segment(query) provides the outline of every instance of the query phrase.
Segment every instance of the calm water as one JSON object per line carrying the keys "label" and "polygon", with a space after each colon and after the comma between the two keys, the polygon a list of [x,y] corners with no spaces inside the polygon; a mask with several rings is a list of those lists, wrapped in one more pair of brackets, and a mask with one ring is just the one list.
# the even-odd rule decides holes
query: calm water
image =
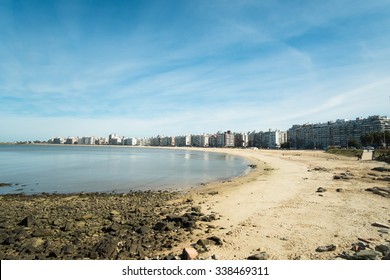
{"label": "calm water", "polygon": [[207,182],[235,177],[248,171],[248,162],[241,158],[220,153],[178,150],[137,148],[126,147],[82,146],[66,146],[0,145],[0,183],[13,183],[13,187],[0,187],[0,194],[11,193],[24,193],[29,194],[45,192],[52,193],[95,192],[114,192],[123,193],[132,190],[149,190],[182,189],[188,188]]}

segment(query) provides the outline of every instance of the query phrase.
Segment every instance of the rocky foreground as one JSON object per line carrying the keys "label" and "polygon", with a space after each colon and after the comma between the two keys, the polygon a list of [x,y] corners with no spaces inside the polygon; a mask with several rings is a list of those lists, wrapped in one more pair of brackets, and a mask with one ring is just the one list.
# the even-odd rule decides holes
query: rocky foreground
{"label": "rocky foreground", "polygon": [[223,244],[221,240],[214,236],[198,240],[196,249],[192,247],[183,249],[182,244],[188,240],[200,221],[207,223],[216,218],[215,214],[203,215],[199,206],[193,206],[192,199],[183,197],[183,194],[171,192],[136,192],[127,194],[103,194],[99,193],[71,195],[47,194],[29,196],[23,195],[6,195],[0,196],[1,209],[0,216],[0,259],[149,259],[187,259],[196,258],[199,251],[206,250],[207,246]]}

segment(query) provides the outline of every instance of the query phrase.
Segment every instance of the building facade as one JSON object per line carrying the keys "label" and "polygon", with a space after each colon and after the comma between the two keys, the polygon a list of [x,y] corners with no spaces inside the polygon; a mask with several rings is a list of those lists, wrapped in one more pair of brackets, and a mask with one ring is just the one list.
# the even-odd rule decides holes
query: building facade
{"label": "building facade", "polygon": [[348,147],[349,141],[353,140],[360,144],[361,140],[361,137],[366,134],[374,132],[381,132],[390,131],[390,120],[385,116],[370,116],[367,118],[357,118],[354,120],[349,120],[341,119],[334,121],[329,121],[325,123],[295,125],[290,128],[287,133],[289,142],[290,142],[292,148],[303,149],[325,149],[330,146],[343,147]]}

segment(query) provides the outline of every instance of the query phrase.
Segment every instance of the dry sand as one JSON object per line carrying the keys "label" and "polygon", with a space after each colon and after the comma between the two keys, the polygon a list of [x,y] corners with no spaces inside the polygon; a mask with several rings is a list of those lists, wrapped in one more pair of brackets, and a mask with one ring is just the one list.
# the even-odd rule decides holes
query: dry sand
{"label": "dry sand", "polygon": [[[195,203],[202,206],[202,212],[209,213],[215,212],[222,216],[212,223],[213,228],[206,234],[207,224],[194,237],[193,242],[203,236],[215,235],[224,239],[224,245],[220,247],[216,246],[201,256],[205,258],[215,254],[218,259],[245,259],[250,255],[264,251],[270,255],[270,259],[333,259],[344,251],[349,251],[354,243],[359,242],[358,238],[369,240],[372,246],[389,242],[389,234],[378,232],[378,228],[370,225],[375,222],[390,224],[390,199],[364,190],[368,187],[389,187],[389,182],[378,180],[376,178],[390,177],[389,173],[372,171],[372,167],[389,166],[384,163],[372,161],[358,161],[354,158],[336,156],[320,151],[287,151],[240,149],[204,149],[208,151],[223,152],[247,158],[258,167],[247,175],[227,182],[212,183],[192,191],[192,195]],[[315,248],[332,244],[337,246],[336,251],[319,253]],[[334,180],[333,176],[344,172],[350,172],[354,178],[346,180]],[[327,192],[317,193],[319,187],[325,188]],[[314,170],[315,167],[326,168],[322,170]]]}

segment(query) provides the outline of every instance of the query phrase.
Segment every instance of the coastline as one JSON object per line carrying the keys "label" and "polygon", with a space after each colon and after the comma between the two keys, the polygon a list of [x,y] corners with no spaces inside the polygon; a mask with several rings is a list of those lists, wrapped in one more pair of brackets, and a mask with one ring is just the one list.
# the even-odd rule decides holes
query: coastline
{"label": "coastline", "polygon": [[[196,258],[207,259],[245,259],[250,256],[257,255],[276,260],[307,259],[336,259],[342,256],[354,258],[355,252],[350,250],[359,242],[365,244],[367,250],[373,251],[375,259],[386,258],[374,250],[376,246],[390,244],[389,229],[372,226],[373,224],[390,225],[390,212],[389,197],[385,197],[366,191],[367,188],[378,187],[388,188],[389,184],[386,178],[390,178],[389,174],[370,170],[385,164],[371,161],[363,161],[327,154],[321,151],[285,151],[241,149],[187,148],[173,148],[190,150],[225,153],[246,158],[255,166],[248,174],[224,181],[208,183],[177,194],[171,199],[158,202],[158,213],[148,214],[154,216],[145,230],[148,234],[168,237],[175,241],[167,247],[159,246],[157,254],[131,255],[124,254],[119,258],[180,258],[183,248],[196,247],[201,254]],[[119,230],[139,232],[139,237],[142,241],[141,216],[134,220],[135,226],[125,220],[113,223],[110,212],[118,203],[110,208],[107,204],[102,208],[106,210],[101,216],[105,226],[100,225],[100,242],[107,239],[107,234],[117,237],[115,231],[104,231],[113,225],[120,224]],[[157,221],[175,225],[162,235],[153,228]],[[175,223],[172,219],[190,221],[184,217],[194,217],[192,228],[183,228],[181,222]],[[88,194],[72,194],[64,197],[73,197],[78,204],[87,201]],[[0,232],[13,232],[15,228],[4,227],[5,217],[0,218],[2,224]],[[121,200],[128,195],[105,194],[105,198]],[[31,238],[32,229],[27,228],[27,235],[19,242],[25,245],[27,239]],[[210,238],[217,238],[222,245],[204,244]],[[112,257],[102,254],[96,258],[118,259],[118,255]],[[80,257],[80,255],[65,255],[58,253],[61,258]],[[339,174],[347,174],[347,179],[333,179]],[[96,239],[89,251],[100,243]],[[64,225],[53,231],[61,233]],[[332,249],[319,252],[320,247]],[[0,243],[8,242],[4,237]],[[39,200],[45,196],[35,196]],[[3,204],[5,198],[0,196]],[[80,222],[73,217],[75,223]],[[320,187],[325,191],[319,192]]]}
{"label": "coastline", "polygon": [[[385,165],[384,163],[372,161],[357,161],[353,158],[337,156],[320,151],[243,150],[224,149],[225,152],[246,157],[258,166],[256,170],[245,176],[229,182],[212,184],[194,191],[194,200],[211,213],[218,213],[222,215],[221,219],[213,222],[218,234],[225,242],[225,246],[218,247],[203,256],[208,257],[215,253],[219,259],[245,259],[249,256],[265,252],[269,259],[281,260],[300,259],[335,259],[345,254],[353,259],[356,252],[350,251],[356,243],[367,240],[366,247],[373,250],[377,246],[390,243],[389,230],[371,225],[378,223],[390,227],[390,205],[389,197],[384,197],[365,190],[380,187],[390,191],[389,181],[390,173],[374,172],[372,168]],[[322,252],[318,248],[327,246],[333,249]]]}

